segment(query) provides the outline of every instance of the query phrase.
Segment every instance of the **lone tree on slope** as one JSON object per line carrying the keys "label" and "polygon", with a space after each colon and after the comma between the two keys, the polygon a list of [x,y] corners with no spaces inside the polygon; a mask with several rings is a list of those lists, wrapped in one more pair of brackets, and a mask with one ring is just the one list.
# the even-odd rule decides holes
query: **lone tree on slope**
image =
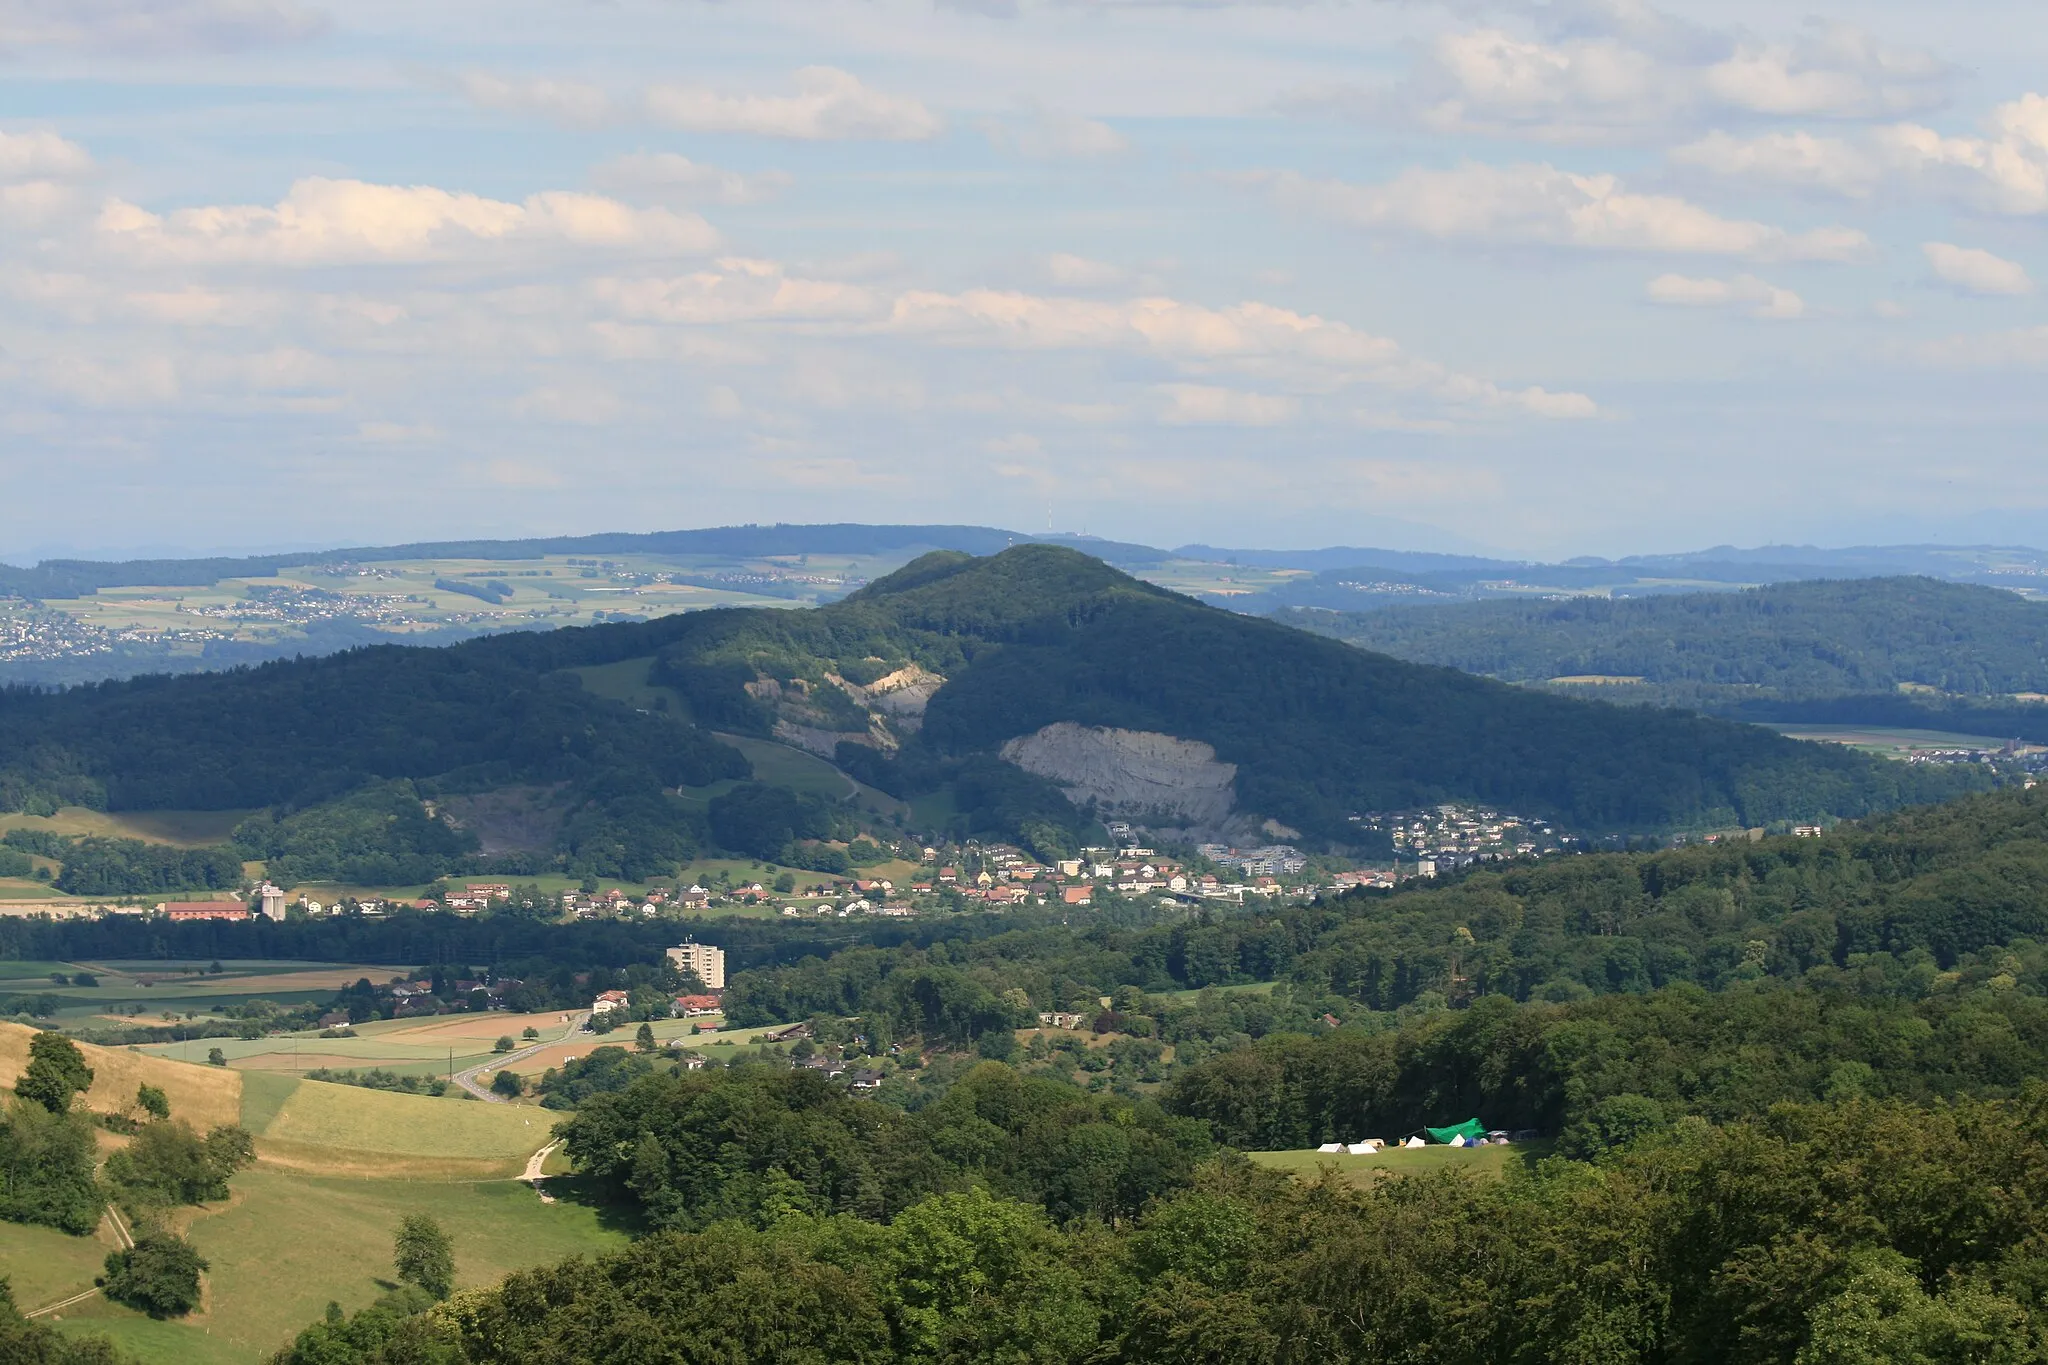
{"label": "lone tree on slope", "polygon": [[446,1299],[453,1290],[454,1265],[451,1240],[434,1219],[424,1215],[409,1215],[402,1222],[395,1241],[395,1265],[398,1278],[403,1282],[415,1285],[439,1299]]}

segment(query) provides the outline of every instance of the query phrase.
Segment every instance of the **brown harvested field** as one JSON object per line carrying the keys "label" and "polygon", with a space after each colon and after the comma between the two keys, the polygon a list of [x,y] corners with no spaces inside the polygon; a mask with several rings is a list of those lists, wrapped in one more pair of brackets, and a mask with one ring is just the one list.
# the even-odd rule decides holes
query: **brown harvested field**
{"label": "brown harvested field", "polygon": [[[507,1068],[521,1075],[538,1075],[553,1067],[559,1067],[569,1060],[586,1056],[596,1048],[605,1044],[603,1040],[587,1037],[545,1048]],[[629,1035],[622,1043],[613,1041],[610,1045],[631,1047],[631,1039]]]}
{"label": "brown harvested field", "polygon": [[517,1040],[526,1027],[535,1027],[544,1038],[559,1033],[570,1016],[566,1012],[557,1011],[528,1015],[493,1013],[435,1017],[404,1028],[380,1032],[375,1035],[382,1041],[422,1044],[458,1044],[465,1041],[490,1042],[501,1036],[511,1036]]}
{"label": "brown harvested field", "polygon": [[[99,1113],[120,1113],[133,1108],[139,1086],[146,1082],[166,1090],[174,1115],[201,1129],[238,1122],[241,1114],[241,1077],[231,1069],[194,1065],[120,1049],[107,1049],[88,1044],[78,1044],[95,1078],[86,1098],[87,1107]],[[20,1025],[0,1022],[0,1083],[10,1087],[26,1068],[30,1041],[38,1030]]]}
{"label": "brown harvested field", "polygon": [[341,989],[366,976],[374,983],[383,983],[395,978],[403,978],[409,969],[390,965],[368,966],[335,965],[291,972],[246,976],[224,975],[198,979],[188,975],[169,975],[159,979],[164,984],[205,984],[219,993],[260,995],[272,993],[299,993]]}

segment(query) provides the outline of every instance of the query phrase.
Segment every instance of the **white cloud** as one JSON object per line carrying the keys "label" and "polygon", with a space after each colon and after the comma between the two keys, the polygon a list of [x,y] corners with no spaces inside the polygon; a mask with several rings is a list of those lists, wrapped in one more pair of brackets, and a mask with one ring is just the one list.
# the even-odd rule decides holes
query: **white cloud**
{"label": "white cloud", "polygon": [[1449,171],[1412,168],[1377,186],[1312,180],[1289,171],[1266,176],[1284,201],[1300,204],[1355,226],[1480,245],[1539,245],[1608,252],[1714,255],[1763,260],[1855,260],[1870,254],[1872,244],[1862,232],[1841,226],[1796,233],[1755,221],[1728,219],[1676,196],[1633,193],[1614,175],[1578,175],[1542,163],[1502,167],[1468,163]]}
{"label": "white cloud", "polygon": [[1130,144],[1124,136],[1108,124],[1073,113],[1049,110],[1036,110],[1024,120],[983,119],[979,126],[993,147],[1035,160],[1080,160],[1113,157],[1128,151]]}
{"label": "white cloud", "polygon": [[1803,316],[1806,307],[1798,294],[1750,275],[1739,275],[1729,279],[1688,277],[1666,273],[1650,281],[1646,288],[1646,297],[1653,303],[1686,307],[1742,307],[1751,317],[1769,320],[1791,320]]}
{"label": "white cloud", "polygon": [[1888,47],[1853,27],[1811,25],[1791,41],[1769,43],[1738,32],[1714,32],[1679,23],[1639,3],[1570,5],[1476,4],[1466,10],[1504,12],[1509,19],[1435,36],[1404,82],[1376,88],[1343,87],[1302,92],[1287,102],[1297,108],[1326,109],[1377,121],[1410,122],[1441,132],[1468,132],[1551,141],[1611,141],[1728,116],[1893,117],[1942,103],[1953,73],[1927,53]]}
{"label": "white cloud", "polygon": [[641,101],[647,117],[660,124],[689,131],[745,134],[801,140],[858,140],[913,141],[935,138],[943,129],[943,121],[915,98],[874,90],[846,71],[824,66],[809,66],[795,72],[796,95],[731,94],[704,88],[667,85],[648,88]]}
{"label": "white cloud", "polygon": [[0,181],[9,182],[70,179],[84,176],[94,169],[93,159],[84,148],[48,130],[33,130],[12,134],[0,130]]}
{"label": "white cloud", "polygon": [[1977,295],[2005,296],[2024,295],[2032,292],[2034,285],[2026,269],[2019,263],[1999,257],[1987,251],[1939,242],[1927,242],[1922,248],[1934,276],[1962,292]]}
{"label": "white cloud", "polygon": [[621,317],[637,321],[698,325],[764,321],[823,320],[874,317],[885,307],[868,288],[841,282],[788,276],[779,263],[727,257],[716,262],[716,268],[677,277],[605,278],[590,283],[591,298]]}
{"label": "white cloud", "polygon": [[1165,401],[1160,420],[1175,425],[1273,426],[1291,421],[1300,411],[1300,400],[1290,396],[1257,393],[1196,384],[1161,385],[1158,391]]}
{"label": "white cloud", "polygon": [[1927,53],[1886,47],[1861,30],[1845,24],[1816,25],[1790,44],[1761,44],[1747,40],[1704,72],[1704,86],[1713,98],[1731,108],[1767,115],[1863,118],[1894,116],[1940,104],[1946,97],[1951,74],[1947,65]]}
{"label": "white cloud", "polygon": [[664,209],[639,209],[599,196],[563,191],[541,192],[517,204],[428,186],[391,186],[311,177],[297,182],[276,206],[230,205],[186,208],[161,216],[121,200],[109,200],[96,222],[100,241],[119,252],[144,259],[306,265],[360,261],[433,259],[487,242],[558,241],[586,247],[635,248],[694,254],[715,247],[718,234],[698,216]]}
{"label": "white cloud", "polygon": [[699,162],[675,153],[641,153],[619,155],[597,166],[592,173],[592,183],[599,189],[669,202],[738,205],[758,203],[780,195],[793,181],[787,173],[774,171],[746,174]]}
{"label": "white cloud", "polygon": [[1986,121],[1985,136],[1951,135],[1914,123],[1892,124],[1852,136],[1817,137],[1806,132],[1778,132],[1742,139],[1719,130],[1670,154],[1675,163],[1735,182],[1764,187],[1818,190],[1859,199],[1886,191],[1922,193],[2004,215],[2048,214],[2048,97],[2033,92],[1996,107]]}
{"label": "white cloud", "polygon": [[971,290],[956,294],[909,290],[894,301],[885,329],[896,334],[958,344],[999,346],[1028,350],[1126,351],[1155,356],[1199,376],[1227,371],[1294,388],[1301,394],[1332,393],[1360,384],[1418,394],[1466,409],[1513,409],[1544,417],[1590,417],[1598,408],[1586,395],[1533,388],[1516,391],[1409,356],[1397,343],[1323,318],[1250,302],[1219,309],[1162,297],[1114,301],[1043,297],[997,290]]}
{"label": "white cloud", "polygon": [[1674,164],[1724,179],[1774,187],[1822,190],[1849,198],[1866,198],[1880,186],[1886,169],[1874,146],[1837,137],[1820,137],[1804,131],[1779,131],[1742,139],[1717,129],[1699,140],[1673,149],[1668,156]]}
{"label": "white cloud", "polygon": [[328,23],[322,12],[293,0],[0,0],[0,47],[40,45],[70,46],[127,53],[229,51],[305,40],[323,31]]}
{"label": "white cloud", "polygon": [[457,85],[463,95],[477,106],[499,111],[540,115],[571,126],[590,127],[605,123],[614,113],[611,98],[601,89],[585,84],[537,78],[516,79],[485,72],[468,72],[458,78]]}

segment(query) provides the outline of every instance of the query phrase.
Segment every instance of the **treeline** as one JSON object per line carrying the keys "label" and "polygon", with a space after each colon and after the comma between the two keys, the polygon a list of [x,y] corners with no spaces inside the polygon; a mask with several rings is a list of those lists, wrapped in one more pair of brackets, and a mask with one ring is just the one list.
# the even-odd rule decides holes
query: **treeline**
{"label": "treeline", "polygon": [[[169,891],[239,887],[242,880],[242,854],[228,846],[187,849],[130,839],[95,836],[56,836],[43,831],[15,829],[0,837],[0,847],[14,854],[25,872],[27,853],[58,859],[61,865],[53,883],[68,894],[83,896],[117,896]],[[14,865],[0,860],[0,872]]]}
{"label": "treeline", "polygon": [[459,867],[478,850],[477,837],[429,814],[412,783],[402,780],[371,784],[344,797],[295,811],[258,813],[235,828],[233,841],[247,858],[265,861],[267,877],[285,887],[311,881],[338,881],[367,887],[427,883]]}
{"label": "treeline", "polygon": [[614,1358],[628,1342],[645,1358],[764,1359],[839,1361],[1230,1363],[1583,1361],[1611,1365],[1738,1360],[1801,1365],[2038,1360],[2048,1322],[2037,1288],[2048,1271],[2048,1115],[2037,1091],[2022,1100],[1925,1109],[1878,1103],[1788,1107],[1727,1127],[1685,1124],[1596,1165],[1550,1162],[1496,1181],[1414,1176],[1356,1190],[1339,1183],[1299,1185],[1236,1165],[1214,1165],[1134,1219],[1055,1226],[1037,1207],[974,1190],[925,1198],[881,1224],[848,1212],[824,1217],[770,1198],[758,1212],[695,1232],[661,1232],[620,1253],[512,1275],[501,1285],[351,1340],[348,1323],[311,1327],[280,1364],[444,1359],[473,1365]]}
{"label": "treeline", "polygon": [[1281,619],[1394,657],[1522,682],[1586,675],[1636,677],[1651,685],[1690,684],[1791,698],[1894,692],[1904,683],[1956,693],[1997,696],[2048,690],[2048,608],[2004,590],[1919,576],[1782,583],[1741,591],[1630,598],[1581,597],[1562,601],[1504,601],[1424,606],[1365,613],[1294,610]]}
{"label": "treeline", "polygon": [[466,581],[439,577],[434,580],[433,586],[438,590],[469,596],[493,604],[501,602],[512,595],[513,588],[501,578],[489,578],[473,581]]}
{"label": "treeline", "polygon": [[[418,967],[422,963],[463,963],[499,976],[548,975],[559,970],[624,969],[635,964],[656,967],[679,934],[674,923],[618,920],[565,924],[494,912],[466,915],[398,908],[380,920],[343,916],[287,921],[167,923],[131,916],[60,920],[0,916],[0,959],[45,961],[146,960],[209,961],[248,958]],[[922,943],[996,933],[1007,927],[1001,919],[977,917],[940,924],[817,922],[788,925],[755,919],[721,919],[693,926],[695,937],[726,949],[730,969],[816,956],[858,943]]]}
{"label": "treeline", "polygon": [[1550,1000],[1645,991],[1684,981],[1718,989],[1744,981],[1799,978],[1814,967],[1848,968],[1869,954],[1893,958],[1906,968],[1902,985],[1930,991],[1939,976],[2018,939],[2048,940],[2048,788],[2000,792],[1907,812],[1812,838],[1694,845],[1658,853],[1575,856],[1472,872],[1445,886],[1356,893],[1306,906],[1193,918],[1185,923],[1121,929],[1099,922],[1076,933],[1043,927],[966,942],[846,950],[831,958],[734,973],[726,1000],[734,1019],[765,1022],[884,1010],[895,974],[939,967],[962,974],[993,996],[1015,988],[1038,1009],[1066,1008],[1126,985],[1157,992],[1282,980],[1316,1000],[1335,997],[1338,1012],[1395,1010],[1413,1004],[1460,1005],[1488,995]]}
{"label": "treeline", "polygon": [[1964,1098],[2011,1098],[2048,1065],[2048,949],[2029,945],[1974,989],[1959,983],[1923,999],[1901,997],[1885,967],[1874,964],[1801,982],[1740,987],[1715,995],[1688,984],[1645,995],[1616,995],[1559,1007],[1488,997],[1467,1010],[1428,1015],[1398,1027],[1274,1034],[1186,1069],[1173,1079],[1163,1101],[1172,1112],[1204,1120],[1219,1141],[1244,1150],[1294,1149],[1367,1137],[1398,1138],[1425,1126],[1477,1114],[1490,1126],[1556,1134],[1566,1155],[1588,1157],[1691,1116],[1719,1123],[1758,1117],[1777,1104],[1880,1098],[1927,1105]]}
{"label": "treeline", "polygon": [[657,1227],[702,1228],[725,1219],[755,1220],[784,1213],[851,1214],[888,1222],[929,1195],[976,1185],[1042,1206],[1055,1220],[1129,1218],[1162,1193],[1187,1185],[1196,1164],[1214,1149],[1204,1124],[1170,1117],[1152,1102],[1092,1094],[1053,1079],[1024,1077],[992,1062],[962,1076],[939,1101],[914,1114],[852,1097],[820,1075],[759,1065],[725,1070],[654,1072],[619,1090],[589,1094],[558,1130],[576,1167],[618,1199],[637,1202]]}

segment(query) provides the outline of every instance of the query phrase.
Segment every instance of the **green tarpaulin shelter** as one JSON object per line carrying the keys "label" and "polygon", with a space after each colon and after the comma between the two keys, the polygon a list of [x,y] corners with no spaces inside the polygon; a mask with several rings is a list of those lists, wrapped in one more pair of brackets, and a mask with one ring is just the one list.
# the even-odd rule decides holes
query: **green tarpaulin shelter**
{"label": "green tarpaulin shelter", "polygon": [[1453,1138],[1462,1137],[1468,1145],[1484,1136],[1487,1131],[1484,1124],[1476,1117],[1459,1124],[1442,1128],[1426,1127],[1424,1131],[1436,1142],[1448,1144]]}

